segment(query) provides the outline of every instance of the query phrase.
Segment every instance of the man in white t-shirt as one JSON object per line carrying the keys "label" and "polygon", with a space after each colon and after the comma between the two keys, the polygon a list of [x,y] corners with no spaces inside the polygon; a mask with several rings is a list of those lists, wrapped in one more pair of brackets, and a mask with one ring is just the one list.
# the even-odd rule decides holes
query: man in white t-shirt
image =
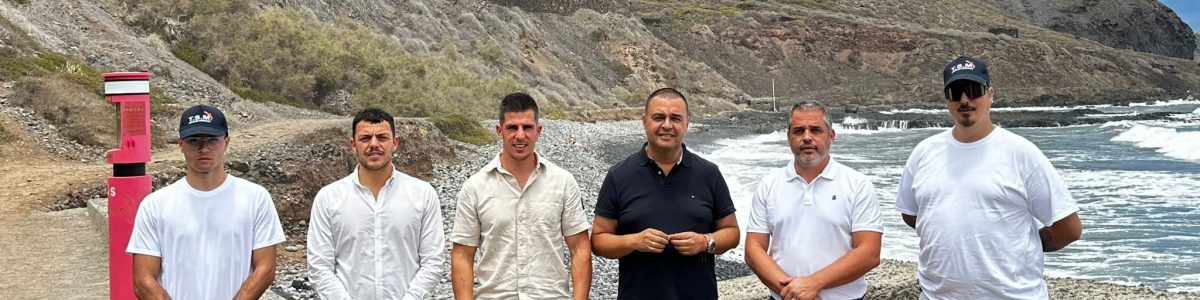
{"label": "man in white t-shirt", "polygon": [[863,276],[879,264],[882,232],[879,206],[873,185],[865,175],[833,160],[828,152],[836,136],[823,106],[816,102],[806,101],[792,106],[787,133],[789,145],[794,156],[791,163],[764,176],[752,199],[752,209],[746,237],[745,261],[764,284],[771,290],[773,299],[794,300],[827,299],[862,299],[867,292],[867,283]]}
{"label": "man in white t-shirt", "polygon": [[953,128],[925,139],[916,146],[904,167],[895,205],[906,223],[917,230],[920,241],[918,276],[922,291],[921,299],[1046,299],[1050,296],[1043,275],[1043,253],[1060,250],[1081,236],[1082,228],[1077,212],[1078,208],[1061,177],[1044,154],[1030,141],[993,124],[990,118],[990,108],[995,98],[986,63],[978,59],[962,56],[948,64],[943,72],[944,88],[950,114],[955,124]]}
{"label": "man in white t-shirt", "polygon": [[147,196],[141,203],[137,213],[133,232],[126,251],[132,255],[135,294],[141,299],[258,299],[275,279],[276,245],[286,240],[271,196],[263,187],[225,173],[223,157],[230,143],[226,121],[221,111],[211,106],[198,105],[185,110],[180,122],[179,145],[186,161],[186,177]]}
{"label": "man in white t-shirt", "polygon": [[319,296],[323,299],[424,299],[429,297],[443,276],[445,263],[443,221],[440,203],[435,190],[430,184],[395,170],[392,160],[400,138],[396,136],[395,119],[382,109],[370,108],[357,113],[352,122],[350,145],[358,162],[356,169],[349,175],[322,188],[315,197],[310,215],[307,254],[309,275]]}

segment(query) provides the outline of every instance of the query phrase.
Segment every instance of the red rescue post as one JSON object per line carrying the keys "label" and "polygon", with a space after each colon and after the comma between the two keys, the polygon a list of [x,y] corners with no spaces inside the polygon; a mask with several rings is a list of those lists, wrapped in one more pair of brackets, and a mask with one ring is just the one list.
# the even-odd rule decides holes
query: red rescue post
{"label": "red rescue post", "polygon": [[108,216],[110,299],[136,299],[133,289],[132,257],[125,251],[132,233],[137,210],[141,201],[152,191],[152,177],[146,174],[146,166],[150,159],[151,150],[150,137],[151,132],[149,72],[116,72],[102,74],[105,81],[105,96],[108,102],[119,106],[120,143],[118,149],[109,150],[106,154],[107,162],[113,165],[113,174],[108,180]]}

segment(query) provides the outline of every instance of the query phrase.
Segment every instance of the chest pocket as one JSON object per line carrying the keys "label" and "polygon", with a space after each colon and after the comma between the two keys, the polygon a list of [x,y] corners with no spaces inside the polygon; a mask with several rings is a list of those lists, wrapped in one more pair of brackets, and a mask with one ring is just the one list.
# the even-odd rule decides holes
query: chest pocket
{"label": "chest pocket", "polygon": [[562,221],[563,203],[564,192],[560,191],[545,191],[527,204],[524,214],[519,214],[517,218],[529,218],[525,221],[532,225],[530,229],[539,234],[552,234],[560,231]]}

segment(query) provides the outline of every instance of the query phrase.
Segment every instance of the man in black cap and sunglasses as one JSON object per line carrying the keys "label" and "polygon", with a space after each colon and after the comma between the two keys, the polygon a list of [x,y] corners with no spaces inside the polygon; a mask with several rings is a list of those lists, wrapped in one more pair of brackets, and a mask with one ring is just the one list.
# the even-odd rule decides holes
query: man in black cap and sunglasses
{"label": "man in black cap and sunglasses", "polygon": [[185,110],[180,120],[179,145],[186,161],[186,177],[150,194],[141,203],[137,212],[133,233],[126,251],[133,256],[134,290],[139,299],[258,299],[273,281],[275,272],[276,245],[286,240],[271,196],[266,189],[252,182],[226,174],[223,158],[230,142],[226,121],[222,112],[212,106],[198,105]]}
{"label": "man in black cap and sunglasses", "polygon": [[1048,289],[1043,278],[1043,253],[1060,250],[1080,237],[1082,228],[1077,212],[1078,208],[1061,177],[1044,154],[1030,141],[993,124],[990,118],[990,108],[995,98],[986,62],[963,55],[947,65],[943,73],[945,99],[954,124],[953,128],[925,139],[916,146],[904,167],[895,204],[907,225],[917,230],[920,241],[918,277],[921,288],[921,299],[1049,299]]}

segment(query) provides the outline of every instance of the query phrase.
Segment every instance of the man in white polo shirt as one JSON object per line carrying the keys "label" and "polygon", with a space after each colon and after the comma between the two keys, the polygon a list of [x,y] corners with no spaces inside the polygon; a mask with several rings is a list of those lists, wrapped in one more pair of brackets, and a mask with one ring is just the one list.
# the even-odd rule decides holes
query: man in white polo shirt
{"label": "man in white polo shirt", "polygon": [[138,299],[258,299],[271,284],[275,276],[276,246],[286,240],[273,201],[267,190],[257,184],[226,174],[223,157],[230,143],[226,121],[222,112],[212,106],[198,105],[185,110],[181,119],[178,142],[186,162],[186,177],[147,196],[139,206],[132,235],[126,251],[133,256],[134,289]]}
{"label": "man in white polo shirt", "polygon": [[[572,174],[552,163],[535,151],[535,145],[542,130],[537,104],[531,96],[523,93],[514,93],[502,98],[496,131],[503,141],[501,153],[464,183],[458,197],[454,228],[450,238],[453,243],[451,269],[452,288],[456,299],[588,299],[591,280],[591,252],[587,218],[582,207],[580,189]],[[570,254],[569,262],[563,256],[564,242]],[[480,254],[476,265],[476,252]]]}
{"label": "man in white polo shirt", "polygon": [[865,296],[867,285],[864,275],[879,264],[882,230],[879,206],[873,185],[865,175],[835,161],[828,154],[835,135],[824,109],[818,102],[806,101],[793,106],[787,132],[788,142],[794,157],[792,163],[765,176],[754,195],[746,240],[745,261],[772,293],[772,298],[786,300],[831,299],[860,299]]}

